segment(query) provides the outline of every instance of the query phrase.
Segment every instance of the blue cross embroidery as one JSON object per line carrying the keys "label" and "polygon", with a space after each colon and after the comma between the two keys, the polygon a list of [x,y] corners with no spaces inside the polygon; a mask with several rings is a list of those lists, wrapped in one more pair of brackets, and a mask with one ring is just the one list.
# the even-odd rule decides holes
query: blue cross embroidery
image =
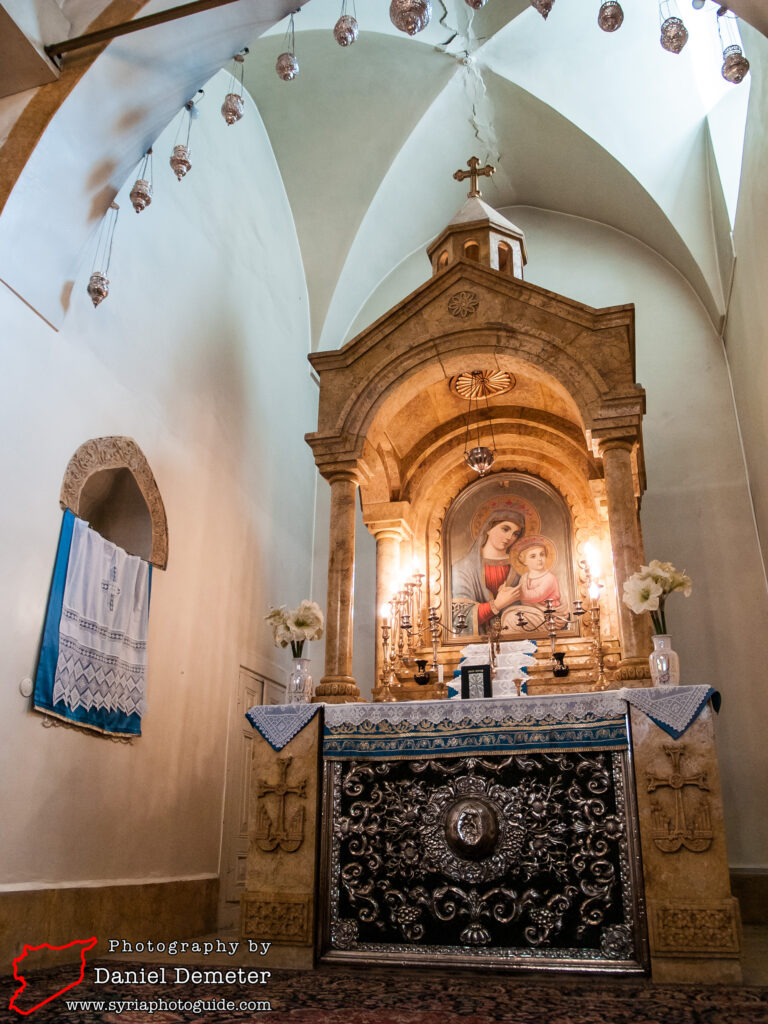
{"label": "blue cross embroidery", "polygon": [[114,604],[115,598],[121,593],[120,588],[117,584],[117,569],[114,565],[110,571],[107,578],[101,582],[101,590],[108,594],[109,600],[108,606],[110,611],[114,611]]}

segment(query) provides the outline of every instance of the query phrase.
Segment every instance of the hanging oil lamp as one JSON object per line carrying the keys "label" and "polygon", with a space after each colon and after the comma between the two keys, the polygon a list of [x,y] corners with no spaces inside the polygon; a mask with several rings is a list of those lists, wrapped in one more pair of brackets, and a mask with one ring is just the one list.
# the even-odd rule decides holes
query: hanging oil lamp
{"label": "hanging oil lamp", "polygon": [[[119,208],[118,204],[113,200],[110,204],[99,230],[93,264],[87,287],[87,292],[95,308],[108,297],[110,282],[108,276],[111,259],[112,248]],[[103,271],[96,267],[104,267]]]}
{"label": "hanging oil lamp", "polygon": [[[196,105],[204,95],[204,91],[200,89],[194,98],[185,103],[176,136],[176,141],[169,163],[179,182],[191,169],[191,151],[189,146],[192,120],[200,116]],[[188,116],[188,120],[186,140],[184,144],[178,142],[185,110]]]}
{"label": "hanging oil lamp", "polygon": [[353,10],[355,16],[347,14],[347,0],[342,0],[341,12],[340,16],[333,29],[333,34],[336,41],[340,46],[345,47],[352,45],[358,39],[359,31],[359,27],[356,18],[356,12],[353,0]]}
{"label": "hanging oil lamp", "polygon": [[423,29],[430,23],[432,11],[431,0],[392,0],[390,7],[390,20],[396,28],[412,37]]}
{"label": "hanging oil lamp", "polygon": [[749,71],[750,65],[744,53],[736,16],[729,11],[724,6],[717,11],[717,22],[723,58],[721,73],[724,79],[733,84],[739,84]]}
{"label": "hanging oil lamp", "polygon": [[620,4],[615,0],[605,0],[600,7],[598,15],[598,24],[601,29],[606,32],[614,32],[622,25],[624,18],[624,13]]}
{"label": "hanging oil lamp", "polygon": [[680,53],[688,40],[689,34],[683,22],[678,13],[675,0],[660,0],[659,7],[660,29],[660,38],[661,46],[669,52],[676,54]]}
{"label": "hanging oil lamp", "polygon": [[292,81],[299,73],[299,63],[295,55],[295,36],[294,15],[290,14],[289,25],[286,34],[286,40],[290,42],[290,49],[280,54],[277,59],[275,68],[279,78],[284,81]]}
{"label": "hanging oil lamp", "polygon": [[[227,125],[232,125],[242,118],[245,110],[244,97],[244,63],[245,55],[250,51],[245,48],[233,57],[235,68],[231,73],[230,91],[226,95],[221,107],[221,112]],[[239,67],[239,92],[237,86],[236,72]]]}
{"label": "hanging oil lamp", "polygon": [[551,11],[554,4],[555,0],[531,0],[531,6],[535,8],[540,14],[546,20]]}
{"label": "hanging oil lamp", "polygon": [[129,197],[134,209],[138,214],[148,207],[151,203],[153,195],[152,179],[153,175],[151,158],[152,154],[151,146],[144,156],[139,175],[130,192]]}

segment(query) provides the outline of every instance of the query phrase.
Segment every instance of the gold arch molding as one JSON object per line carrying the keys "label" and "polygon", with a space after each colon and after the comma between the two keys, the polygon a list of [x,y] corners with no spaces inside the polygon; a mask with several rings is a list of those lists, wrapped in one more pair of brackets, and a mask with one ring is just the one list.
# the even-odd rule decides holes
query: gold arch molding
{"label": "gold arch molding", "polygon": [[91,439],[82,444],[73,455],[67,467],[62,484],[60,503],[62,509],[69,508],[74,514],[79,515],[83,490],[89,478],[98,472],[110,469],[128,469],[134,478],[148,507],[152,528],[152,547],[150,561],[156,568],[165,569],[168,561],[168,537],[167,520],[163,502],[149,463],[136,442],[131,438],[119,436],[110,436]]}

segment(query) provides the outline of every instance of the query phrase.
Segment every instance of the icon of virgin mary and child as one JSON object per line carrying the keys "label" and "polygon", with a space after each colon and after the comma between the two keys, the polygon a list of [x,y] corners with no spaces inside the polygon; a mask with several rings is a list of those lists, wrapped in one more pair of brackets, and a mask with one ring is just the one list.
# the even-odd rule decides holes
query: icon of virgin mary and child
{"label": "icon of virgin mary and child", "polygon": [[557,607],[561,604],[559,583],[551,569],[556,557],[555,546],[550,539],[539,535],[525,536],[526,524],[524,514],[513,510],[493,515],[484,523],[467,555],[452,565],[452,599],[454,607],[466,616],[467,624],[464,632],[468,635],[481,635],[490,633],[492,621],[500,619],[501,632],[520,632],[516,613],[522,612],[530,626],[540,626],[545,618],[543,612],[548,599]]}

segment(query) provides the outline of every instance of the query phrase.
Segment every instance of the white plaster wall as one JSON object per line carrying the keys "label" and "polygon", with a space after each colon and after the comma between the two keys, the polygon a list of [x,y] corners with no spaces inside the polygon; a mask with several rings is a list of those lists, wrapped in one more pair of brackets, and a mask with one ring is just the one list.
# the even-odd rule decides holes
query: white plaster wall
{"label": "white plaster wall", "polygon": [[[288,666],[283,652],[275,650],[263,617],[270,603],[292,603],[309,593],[314,490],[312,457],[302,435],[315,425],[317,393],[306,364],[309,339],[306,287],[291,214],[265,132],[251,103],[242,124],[228,129],[212,101],[194,126],[193,171],[179,184],[166,164],[174,139],[168,131],[156,142],[155,201],[138,217],[128,203],[129,180],[117,198],[122,207],[115,242],[109,298],[94,311],[85,291],[90,264],[83,262],[61,332],[57,334],[5,287],[0,290],[2,469],[7,498],[0,514],[0,645],[3,651],[0,720],[1,821],[0,883],[5,888],[85,882],[193,877],[218,874],[229,702],[241,663],[277,678]],[[19,680],[34,672],[60,521],[58,495],[66,464],[80,442],[109,433],[134,437],[149,460],[165,502],[171,539],[168,571],[154,574],[150,622],[148,704],[142,737],[129,746],[60,728],[45,729],[17,688]],[[29,258],[20,240],[16,258]]]}
{"label": "white plaster wall", "polygon": [[[680,274],[654,252],[628,236],[593,222],[526,207],[509,207],[500,211],[524,230],[529,258],[526,280],[596,307],[635,302],[636,310],[637,379],[647,391],[647,413],[643,425],[648,487],[641,507],[646,557],[672,561],[691,575],[695,587],[689,600],[674,594],[668,606],[668,622],[682,662],[682,682],[712,685],[723,692],[723,707],[717,722],[719,755],[723,779],[730,864],[742,867],[765,866],[768,861],[768,824],[764,812],[768,767],[764,754],[764,721],[768,705],[763,673],[768,653],[768,604],[724,352],[720,339],[700,302]],[[424,252],[416,252],[393,270],[361,310],[349,334],[356,333],[429,277],[430,268]],[[754,401],[764,383],[764,375],[745,385]],[[757,459],[759,439],[765,440],[756,423],[753,440]],[[757,249],[752,257],[764,267],[764,251]],[[763,341],[752,325],[751,347]]]}
{"label": "white plaster wall", "polygon": [[768,277],[768,194],[765,169],[768,164],[768,39],[742,25],[745,44],[753,68],[738,212],[734,232],[736,259],[733,287],[726,329],[726,342],[749,471],[764,560],[768,561],[768,480],[766,476],[766,446],[768,442],[768,404],[765,397],[768,384],[768,293],[765,288]]}

